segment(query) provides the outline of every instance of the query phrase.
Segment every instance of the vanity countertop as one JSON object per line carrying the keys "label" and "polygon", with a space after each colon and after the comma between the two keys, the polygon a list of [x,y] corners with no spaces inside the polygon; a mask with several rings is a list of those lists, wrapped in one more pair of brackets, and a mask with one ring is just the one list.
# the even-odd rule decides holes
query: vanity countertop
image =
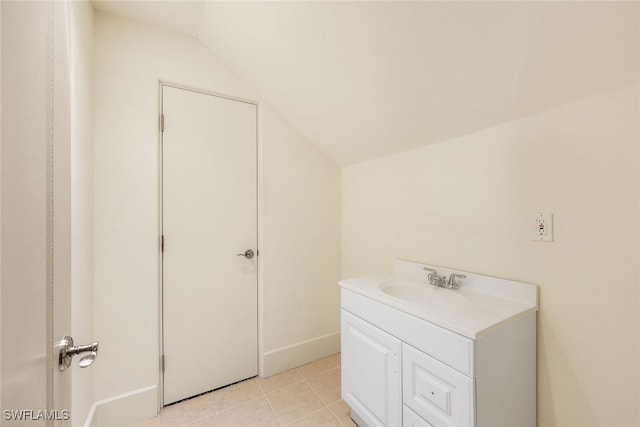
{"label": "vanity countertop", "polygon": [[[342,289],[354,292],[472,339],[476,339],[509,320],[527,315],[538,310],[538,299],[537,286],[530,284],[454,270],[446,268],[400,260],[394,260],[394,273],[387,276],[369,276],[343,280],[338,283]],[[452,290],[429,285],[424,267],[433,268],[440,274],[450,275],[451,273],[464,274],[466,278],[459,280],[459,290]],[[402,291],[395,294],[389,290]]]}

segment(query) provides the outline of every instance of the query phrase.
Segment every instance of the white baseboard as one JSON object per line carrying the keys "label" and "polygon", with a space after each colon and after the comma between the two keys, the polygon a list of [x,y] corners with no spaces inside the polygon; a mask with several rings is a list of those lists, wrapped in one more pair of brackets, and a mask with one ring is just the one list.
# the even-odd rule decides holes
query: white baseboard
{"label": "white baseboard", "polygon": [[84,425],[84,427],[120,427],[132,425],[140,421],[150,418],[155,417],[157,413],[158,389],[156,385],[136,390],[96,402],[92,406]]}
{"label": "white baseboard", "polygon": [[287,346],[264,353],[261,374],[262,377],[268,377],[322,358],[340,352],[340,332],[329,334]]}

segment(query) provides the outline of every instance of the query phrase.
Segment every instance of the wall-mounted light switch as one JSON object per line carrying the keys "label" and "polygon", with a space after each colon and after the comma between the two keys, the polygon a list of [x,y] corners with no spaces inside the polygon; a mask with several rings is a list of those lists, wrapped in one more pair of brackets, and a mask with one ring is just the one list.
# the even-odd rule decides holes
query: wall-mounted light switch
{"label": "wall-mounted light switch", "polygon": [[553,241],[553,213],[535,213],[535,227],[534,236],[533,240],[540,241]]}

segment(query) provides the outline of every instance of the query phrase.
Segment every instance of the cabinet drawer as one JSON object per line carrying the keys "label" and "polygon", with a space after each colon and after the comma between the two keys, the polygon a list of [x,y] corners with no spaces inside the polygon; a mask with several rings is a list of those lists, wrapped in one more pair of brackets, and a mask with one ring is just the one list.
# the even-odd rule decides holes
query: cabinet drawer
{"label": "cabinet drawer", "polygon": [[346,289],[341,290],[341,305],[343,309],[371,323],[377,327],[463,373],[471,377],[474,377],[473,347],[474,341],[431,323]]}
{"label": "cabinet drawer", "polygon": [[405,405],[403,407],[403,422],[402,426],[405,427],[433,427],[433,426],[421,418],[414,412]]}
{"label": "cabinet drawer", "polygon": [[403,373],[403,402],[425,420],[435,426],[474,426],[474,381],[469,378],[409,345],[403,343],[402,347]]}

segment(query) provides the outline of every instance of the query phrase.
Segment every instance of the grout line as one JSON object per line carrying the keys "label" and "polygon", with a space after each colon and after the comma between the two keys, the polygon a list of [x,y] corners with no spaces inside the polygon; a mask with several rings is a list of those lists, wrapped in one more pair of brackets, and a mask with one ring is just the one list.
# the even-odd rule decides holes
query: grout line
{"label": "grout line", "polygon": [[337,367],[339,366],[334,363],[331,363],[333,366],[323,370],[315,373],[311,375],[304,376],[300,370],[306,366],[310,365],[315,364],[323,360],[328,360],[329,362],[333,362],[333,361],[329,359],[334,356],[332,355],[331,355],[315,361],[307,363],[307,364],[295,368],[301,376],[306,379],[320,374],[328,371]]}
{"label": "grout line", "polygon": [[275,392],[281,389],[298,384],[304,381],[306,381],[306,379],[302,378],[300,380],[280,386],[270,391],[266,392],[264,392],[265,397],[266,396]]}
{"label": "grout line", "polygon": [[[216,415],[217,416],[219,412],[216,404],[214,396],[214,392],[210,392],[210,397],[211,403],[213,407],[214,411]],[[219,422],[218,423],[219,425]]]}
{"label": "grout line", "polygon": [[306,379],[305,381],[309,387],[315,394],[322,403],[324,404],[324,400],[322,398],[309,382]]}
{"label": "grout line", "polygon": [[[221,411],[221,412],[217,414],[218,416],[218,423],[220,426],[220,415],[222,415],[227,412],[235,409],[242,405],[247,404],[253,401],[257,400],[261,398],[265,398],[265,399],[271,408],[271,406],[269,402],[267,398],[266,400],[266,395],[262,395],[258,396],[245,400],[234,405]],[[275,411],[272,410],[274,413],[275,416]]]}
{"label": "grout line", "polygon": [[330,406],[335,404],[336,403],[340,402],[343,399],[340,397],[336,400],[328,403],[327,406]]}
{"label": "grout line", "polygon": [[[320,401],[324,405],[323,408],[325,408],[329,409],[327,404],[326,403],[319,394],[307,380],[305,380],[310,389],[313,391]],[[331,412],[330,409],[329,411]]]}
{"label": "grout line", "polygon": [[[343,427],[351,427],[353,426],[347,425],[346,425],[334,410],[332,410],[328,405],[328,407],[330,411],[338,420]],[[339,401],[337,401],[330,405],[333,405]],[[340,400],[342,400],[341,398]]]}
{"label": "grout line", "polygon": [[[262,394],[253,397],[249,397],[241,401],[237,402],[233,404],[227,408],[223,409],[218,409],[218,405],[217,405],[214,397],[214,404],[216,408],[216,414],[227,411],[245,403],[251,401],[260,397],[266,396],[264,392],[257,381],[255,379],[251,379],[249,380],[244,380],[248,382],[253,381],[256,383],[256,384],[260,393]],[[219,390],[214,390],[216,391],[211,392],[212,394]]]}
{"label": "grout line", "polygon": [[[327,407],[332,404],[342,399],[340,396],[337,400],[327,403],[322,397],[319,393],[309,381],[308,383],[309,385],[312,389],[320,398],[322,402],[326,404]],[[336,367],[323,372],[308,378],[313,378],[324,374],[328,374],[332,371],[340,368]]]}
{"label": "grout line", "polygon": [[325,406],[328,406],[324,400],[320,395],[318,391],[315,389],[311,383],[307,381],[308,386],[311,388],[311,389]]}
{"label": "grout line", "polygon": [[267,394],[266,393],[264,389],[260,383],[260,382],[256,380],[256,385],[257,383],[258,387],[262,393],[263,396]]}
{"label": "grout line", "polygon": [[279,426],[283,426],[283,425],[278,416],[276,412],[266,394],[263,395],[263,396],[267,402],[278,423]]}
{"label": "grout line", "polygon": [[[290,425],[307,417],[320,412],[324,410],[325,409],[329,410],[329,412],[333,417],[337,419],[337,417],[326,405],[322,407],[298,418],[293,420],[287,424],[286,425],[286,426]],[[342,424],[340,420],[338,418],[338,421]]]}
{"label": "grout line", "polygon": [[[301,371],[301,367],[297,367],[295,368],[294,368],[296,372],[300,375],[301,378],[306,379],[306,378]],[[304,366],[306,365],[301,365]]]}
{"label": "grout line", "polygon": [[218,406],[214,397],[212,395],[212,398],[214,409],[216,413],[216,415],[220,413],[221,411],[218,410]]}

